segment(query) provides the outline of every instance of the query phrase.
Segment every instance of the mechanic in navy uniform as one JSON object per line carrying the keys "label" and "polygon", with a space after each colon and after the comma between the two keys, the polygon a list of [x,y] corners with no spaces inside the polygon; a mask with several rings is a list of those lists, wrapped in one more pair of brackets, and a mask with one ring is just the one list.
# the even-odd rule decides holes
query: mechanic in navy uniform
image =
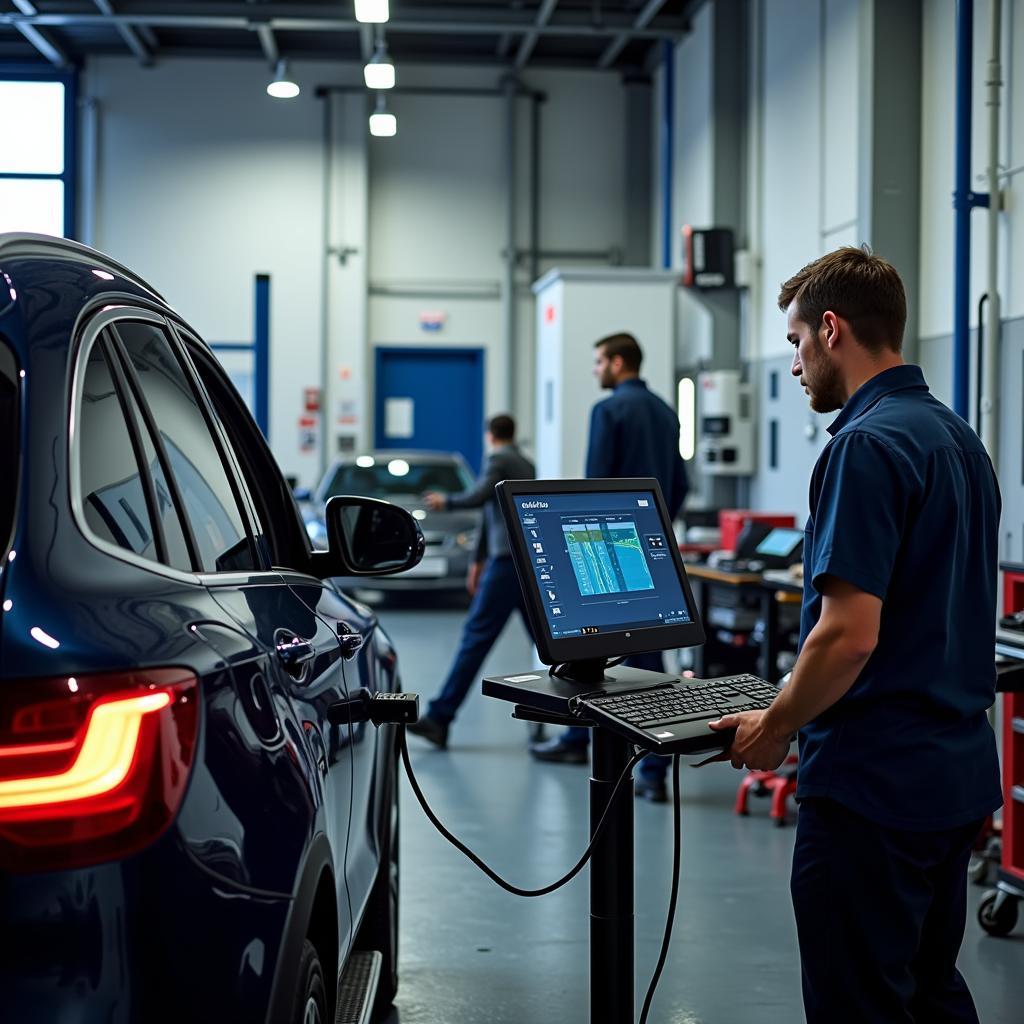
{"label": "mechanic in navy uniform", "polygon": [[[639,376],[643,355],[637,340],[631,334],[617,333],[595,342],[594,374],[602,388],[614,391],[608,399],[598,402],[592,410],[586,464],[587,478],[654,477],[659,481],[672,520],[680,513],[688,491],[688,482],[679,449],[680,424],[675,410],[653,393]],[[590,730],[570,726],[559,738],[531,745],[531,753],[540,760],[585,764]],[[665,782],[669,759],[649,754],[641,763],[635,789],[637,795],[659,803],[668,800]],[[631,656],[625,663],[636,668],[664,672],[662,653],[656,652]]]}
{"label": "mechanic in navy uniform", "polygon": [[478,680],[480,667],[513,612],[517,610],[529,631],[521,590],[514,567],[507,533],[494,490],[496,484],[503,480],[534,479],[535,465],[522,454],[515,442],[515,422],[510,415],[500,414],[488,420],[485,437],[488,453],[482,474],[471,490],[452,496],[429,491],[423,499],[431,510],[483,508],[483,515],[476,553],[467,578],[467,588],[473,599],[463,630],[459,648],[444,684],[418,723],[408,725],[407,730],[424,738],[440,748],[446,748],[449,728],[470,689]]}
{"label": "mechanic in navy uniform", "polygon": [[812,262],[782,286],[779,301],[795,353],[792,367],[818,413],[840,410],[812,476],[804,556],[804,589],[800,651],[791,681],[768,710],[725,717],[716,727],[738,729],[727,757],[736,768],[775,769],[786,756],[792,735],[799,730],[798,821],[791,886],[800,947],[806,1018],[812,1024],[914,1021],[920,1024],[977,1023],[978,1015],[956,961],[965,928],[967,864],[983,822],[1002,802],[995,738],[986,714],[995,699],[993,639],[996,618],[998,486],[989,456],[971,427],[931,395],[919,367],[904,363],[900,353],[907,312],[903,285],[894,267],[865,249],[846,247]]}

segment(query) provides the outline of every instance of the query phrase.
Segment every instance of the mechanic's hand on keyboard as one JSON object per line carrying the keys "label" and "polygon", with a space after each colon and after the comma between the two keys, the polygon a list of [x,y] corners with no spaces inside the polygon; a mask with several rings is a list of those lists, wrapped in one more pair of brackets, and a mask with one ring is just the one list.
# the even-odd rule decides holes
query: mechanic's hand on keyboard
{"label": "mechanic's hand on keyboard", "polygon": [[735,769],[774,770],[783,763],[790,749],[790,739],[781,740],[769,734],[763,726],[765,711],[757,710],[728,715],[707,724],[714,731],[735,730],[735,735],[729,748],[711,760],[730,761]]}

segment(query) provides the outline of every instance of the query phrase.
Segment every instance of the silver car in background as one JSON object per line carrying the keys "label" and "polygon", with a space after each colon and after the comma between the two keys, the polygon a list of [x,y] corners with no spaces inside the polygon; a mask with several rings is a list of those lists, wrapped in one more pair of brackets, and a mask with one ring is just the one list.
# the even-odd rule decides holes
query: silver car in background
{"label": "silver car in background", "polygon": [[340,458],[331,463],[314,493],[296,492],[306,529],[315,547],[326,546],[324,511],[327,500],[336,495],[359,495],[383,499],[407,509],[418,520],[426,542],[426,551],[420,564],[401,576],[342,581],[342,585],[356,586],[360,589],[415,591],[463,591],[470,563],[475,555],[480,519],[479,510],[431,512],[422,501],[423,494],[432,490],[454,495],[473,486],[474,478],[465,460],[458,453],[387,450]]}

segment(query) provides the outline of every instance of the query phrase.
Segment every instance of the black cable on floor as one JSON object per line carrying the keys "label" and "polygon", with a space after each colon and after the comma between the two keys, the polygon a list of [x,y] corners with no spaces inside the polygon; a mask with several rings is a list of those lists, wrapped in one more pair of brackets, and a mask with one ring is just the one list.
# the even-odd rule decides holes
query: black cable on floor
{"label": "black cable on floor", "polygon": [[680,782],[680,755],[676,754],[673,757],[674,831],[673,870],[669,905],[661,950],[658,962],[645,998],[639,1024],[646,1024],[651,1004],[665,964],[670,944],[677,904],[680,879],[681,855],[681,805]]}
{"label": "black cable on floor", "polygon": [[[430,808],[414,775],[407,747],[405,726],[399,726],[398,739],[403,763],[413,791],[425,814],[440,833],[497,884],[510,893],[524,897],[536,897],[548,894],[565,885],[580,872],[590,858],[594,847],[603,834],[609,817],[609,813],[623,783],[631,777],[632,770],[645,755],[646,751],[638,751],[624,768],[615,786],[591,839],[578,862],[568,873],[553,883],[540,889],[525,889],[512,885],[502,878],[477,855],[451,833],[441,822]],[[675,769],[678,794],[678,756]],[[677,817],[679,807],[677,798]]]}

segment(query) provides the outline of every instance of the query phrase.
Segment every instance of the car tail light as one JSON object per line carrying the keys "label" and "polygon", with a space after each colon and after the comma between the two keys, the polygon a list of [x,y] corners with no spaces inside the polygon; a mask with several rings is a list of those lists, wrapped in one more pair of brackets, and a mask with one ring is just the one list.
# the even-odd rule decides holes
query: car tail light
{"label": "car tail light", "polygon": [[198,727],[198,685],[195,677],[183,669],[163,668],[112,674],[0,682],[0,867],[24,872],[81,866],[130,854],[155,839],[173,820],[181,803],[193,759]]}

